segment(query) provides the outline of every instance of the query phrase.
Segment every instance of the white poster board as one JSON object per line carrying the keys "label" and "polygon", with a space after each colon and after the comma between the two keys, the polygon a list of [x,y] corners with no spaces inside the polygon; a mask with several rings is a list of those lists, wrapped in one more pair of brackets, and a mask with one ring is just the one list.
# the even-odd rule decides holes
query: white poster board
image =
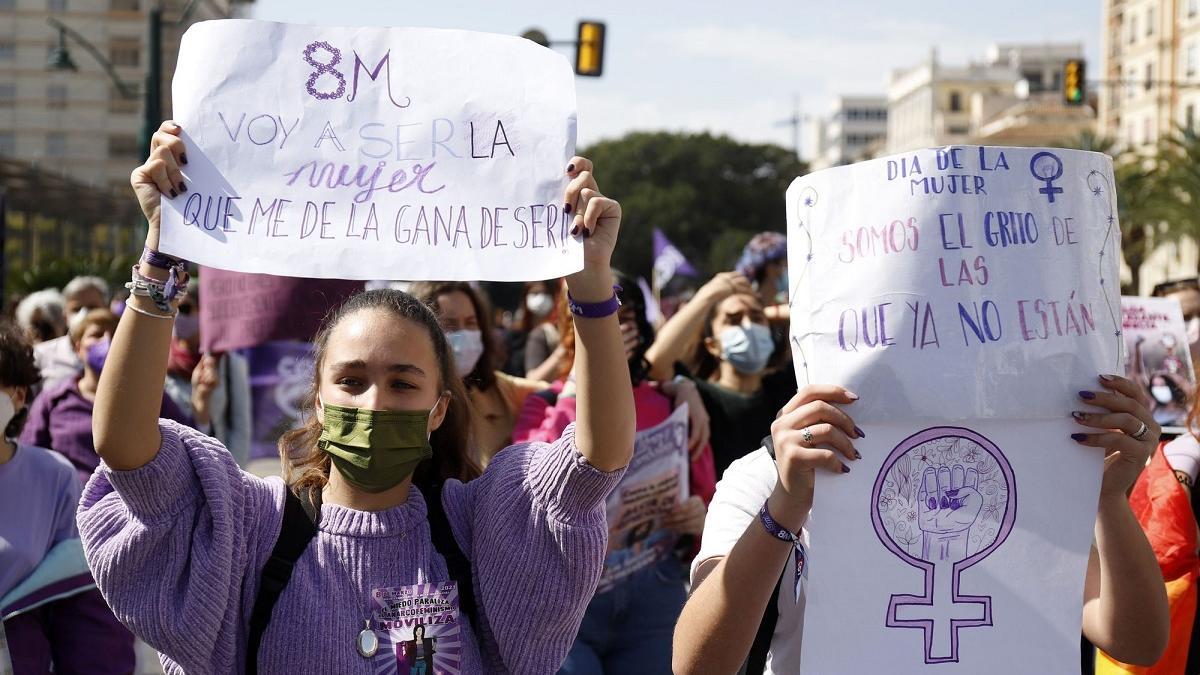
{"label": "white poster board", "polygon": [[1196,388],[1195,376],[1181,304],[1177,298],[1123,296],[1122,301],[1123,331],[1126,353],[1126,376],[1143,388],[1151,413],[1166,433],[1185,433],[1189,405]]}
{"label": "white poster board", "polygon": [[802,668],[805,673],[876,672],[1011,673],[1014,647],[1042,673],[1077,672],[1084,574],[1095,516],[1103,452],[1074,444],[1071,410],[1084,408],[1076,392],[1098,388],[1098,374],[1123,372],[1118,272],[1119,240],[1111,160],[1104,155],[1070,150],[966,146],[923,150],[818,172],[795,180],[787,194],[792,346],[799,383],[841,383],[862,397],[847,408],[867,437],[854,442],[863,455],[846,475],[819,474],[810,523],[810,577],[804,626]]}
{"label": "white poster board", "polygon": [[518,37],[450,30],[403,28],[338,28],[224,19],[192,25],[182,40],[173,86],[175,120],[183,127],[188,161],[183,170],[188,191],[163,201],[162,250],[204,265],[237,271],[314,278],[379,279],[533,280],[562,276],[582,269],[582,244],[569,236],[572,216],[564,213],[563,195],[576,135],[574,77],[564,56]]}

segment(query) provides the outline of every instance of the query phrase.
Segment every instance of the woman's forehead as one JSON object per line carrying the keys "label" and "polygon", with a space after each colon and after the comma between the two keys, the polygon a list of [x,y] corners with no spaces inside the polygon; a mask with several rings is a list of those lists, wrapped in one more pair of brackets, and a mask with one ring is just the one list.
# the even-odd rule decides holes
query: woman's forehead
{"label": "woman's forehead", "polygon": [[362,310],[342,318],[330,334],[326,352],[326,363],[335,363],[349,361],[357,361],[389,363],[411,363],[425,368],[433,365],[436,360],[432,340],[427,330],[418,322],[400,317],[386,310]]}

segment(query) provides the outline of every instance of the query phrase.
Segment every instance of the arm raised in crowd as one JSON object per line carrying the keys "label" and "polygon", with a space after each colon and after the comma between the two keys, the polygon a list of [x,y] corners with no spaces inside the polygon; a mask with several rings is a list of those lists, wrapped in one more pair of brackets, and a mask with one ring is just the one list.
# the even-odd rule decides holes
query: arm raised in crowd
{"label": "arm raised in crowd", "polygon": [[[161,444],[158,422],[162,401],[173,322],[172,317],[157,308],[149,298],[131,295],[114,337],[98,387],[93,418],[93,432],[97,452],[111,468],[119,470],[131,470],[143,466],[155,457]],[[151,154],[145,163],[132,172],[131,183],[148,222],[146,247],[157,251],[160,229],[160,200],[162,192],[175,197],[186,189],[179,167],[186,162],[185,147],[180,135],[181,127],[167,120],[153,136]],[[138,269],[143,276],[162,281],[167,279],[167,271],[141,262]]]}
{"label": "arm raised in crowd", "polygon": [[[575,317],[576,345],[575,370],[577,386],[577,412],[576,447],[592,466],[603,471],[613,471],[626,466],[632,454],[635,425],[632,387],[616,311],[601,318]],[[609,264],[616,244],[621,217],[620,204],[601,195],[591,171],[593,166],[589,160],[577,157],[572,160],[569,173],[572,179],[567,189],[566,202],[575,214],[572,233],[583,237],[585,265],[583,270],[567,277],[568,291],[575,302],[587,304],[607,301],[614,296],[614,280]]]}
{"label": "arm raised in crowd", "polygon": [[686,356],[687,351],[702,331],[705,319],[712,307],[731,295],[742,293],[754,295],[754,291],[746,277],[736,272],[724,272],[716,275],[696,292],[693,298],[666,322],[658,332],[653,344],[644,355],[650,365],[649,378],[655,380],[670,380],[674,374],[674,364]]}

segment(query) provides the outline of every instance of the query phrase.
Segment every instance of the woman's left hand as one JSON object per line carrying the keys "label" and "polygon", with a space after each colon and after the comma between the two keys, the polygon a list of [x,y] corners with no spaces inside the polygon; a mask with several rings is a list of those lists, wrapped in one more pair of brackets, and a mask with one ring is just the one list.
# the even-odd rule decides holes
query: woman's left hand
{"label": "woman's left hand", "polygon": [[567,168],[567,174],[571,179],[564,196],[564,207],[573,217],[570,235],[583,238],[585,269],[567,277],[567,281],[574,297],[582,302],[598,302],[609,299],[612,295],[610,266],[612,254],[616,245],[621,218],[621,207],[617,202],[604,196],[600,191],[593,174],[593,166],[591,160],[576,156],[570,162]]}
{"label": "woman's left hand", "polygon": [[699,536],[703,533],[704,523],[707,511],[707,507],[701,498],[693,495],[673,508],[665,517],[663,523],[664,527],[675,530],[683,534],[689,534]]}
{"label": "woman's left hand", "polygon": [[1117,496],[1123,499],[1133,485],[1158,445],[1161,429],[1150,414],[1137,386],[1126,378],[1110,375],[1100,375],[1099,380],[1102,390],[1078,392],[1080,400],[1087,405],[1098,407],[1102,411],[1076,411],[1071,414],[1080,425],[1104,431],[1072,434],[1073,440],[1083,445],[1101,448],[1106,450],[1101,497]]}

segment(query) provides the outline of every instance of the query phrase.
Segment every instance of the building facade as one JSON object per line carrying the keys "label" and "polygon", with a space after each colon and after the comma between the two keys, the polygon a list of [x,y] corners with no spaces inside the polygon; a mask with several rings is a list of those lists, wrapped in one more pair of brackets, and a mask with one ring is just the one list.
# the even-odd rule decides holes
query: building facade
{"label": "building facade", "polygon": [[1089,106],[1067,106],[1062,99],[1062,73],[1067,60],[1083,57],[1082,44],[993,44],[982,61],[961,65],[948,65],[939,62],[936,51],[932,51],[926,62],[892,73],[888,89],[888,119],[887,152],[892,153],[927,147],[969,143],[1026,146],[1061,144],[1094,127],[1094,116]]}
{"label": "building facade", "polygon": [[888,98],[881,96],[852,96],[844,95],[836,97],[828,116],[816,121],[812,156],[811,165],[814,170],[851,163],[865,158],[872,147],[887,137]]}
{"label": "building facade", "polygon": [[[1180,127],[1200,130],[1200,0],[1103,0],[1102,67],[1090,78],[1099,80],[1099,131],[1115,142],[1117,149],[1153,154],[1159,142]],[[1159,246],[1148,258],[1141,271],[1141,292],[1146,293],[1155,284],[1165,280],[1196,276],[1200,254],[1194,239]]]}

